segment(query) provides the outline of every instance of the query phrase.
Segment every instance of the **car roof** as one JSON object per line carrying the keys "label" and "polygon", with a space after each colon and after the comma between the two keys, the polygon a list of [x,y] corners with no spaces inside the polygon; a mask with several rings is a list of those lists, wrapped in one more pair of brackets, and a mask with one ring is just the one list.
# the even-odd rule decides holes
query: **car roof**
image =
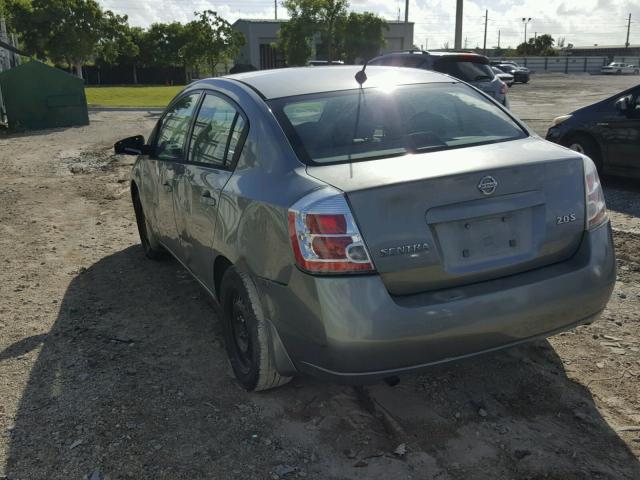
{"label": "car roof", "polygon": [[374,57],[369,61],[372,61],[387,58],[413,58],[422,56],[425,58],[445,59],[454,61],[459,60],[459,61],[470,60],[475,63],[490,64],[489,60],[486,56],[478,54],[474,52],[458,51],[436,52],[431,52],[416,50],[393,52]]}
{"label": "car roof", "polygon": [[[232,80],[243,83],[259,93],[265,99],[271,99],[308,94],[354,89],[359,87],[354,75],[361,70],[363,66],[346,66],[334,65],[332,66],[321,66],[277,69],[248,72],[226,76],[225,79]],[[459,82],[450,76],[431,71],[412,68],[377,66],[368,66],[365,71],[368,78],[362,87],[367,88],[411,84],[444,82],[451,83]]]}

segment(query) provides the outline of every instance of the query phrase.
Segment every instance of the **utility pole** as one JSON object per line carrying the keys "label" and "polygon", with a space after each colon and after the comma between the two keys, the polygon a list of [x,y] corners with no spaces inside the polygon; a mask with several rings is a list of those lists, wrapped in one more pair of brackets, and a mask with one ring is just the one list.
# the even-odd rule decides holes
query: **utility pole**
{"label": "utility pole", "polygon": [[463,11],[463,0],[457,0],[456,5],[456,18],[455,33],[454,48],[459,50],[462,46],[462,33]]}
{"label": "utility pole", "polygon": [[405,23],[408,23],[409,21],[409,0],[406,0],[405,3]]}
{"label": "utility pole", "polygon": [[465,51],[467,48],[468,43],[468,39],[465,35],[464,46]]}
{"label": "utility pole", "polygon": [[534,40],[537,40],[537,32],[534,32]]}
{"label": "utility pole", "polygon": [[277,0],[274,0],[274,4],[275,18],[277,21],[278,17],[277,4]]}
{"label": "utility pole", "polygon": [[425,40],[425,50],[428,51],[428,43],[429,41],[427,37]]}
{"label": "utility pole", "polygon": [[498,49],[500,49],[501,32],[499,29],[498,36]]}
{"label": "utility pole", "polygon": [[485,21],[484,34],[483,53],[486,56],[487,51],[486,48],[487,31],[488,15],[488,8],[485,12]]}
{"label": "utility pole", "polygon": [[524,24],[524,45],[525,55],[527,52],[527,36],[526,31],[527,33],[527,27],[528,23],[532,21],[531,17],[525,18],[527,17],[523,17],[522,20],[522,21]]}
{"label": "utility pole", "polygon": [[628,17],[627,35],[626,37],[625,48],[628,48],[630,45],[629,41],[630,35],[630,34],[631,14],[631,12]]}

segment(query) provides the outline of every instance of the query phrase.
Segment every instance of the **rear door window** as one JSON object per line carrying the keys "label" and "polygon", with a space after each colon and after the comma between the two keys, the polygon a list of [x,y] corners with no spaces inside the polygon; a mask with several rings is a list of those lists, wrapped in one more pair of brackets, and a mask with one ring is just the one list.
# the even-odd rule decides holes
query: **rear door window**
{"label": "rear door window", "polygon": [[403,67],[416,68],[423,68],[425,64],[425,59],[422,55],[418,54],[409,54],[407,55],[392,55],[375,60],[369,63],[372,65]]}
{"label": "rear door window", "polygon": [[469,83],[478,82],[488,82],[494,79],[494,75],[489,65],[482,63],[478,63],[470,61],[464,61],[453,59],[441,59],[434,63],[434,70],[439,72],[448,74],[461,80]]}
{"label": "rear door window", "polygon": [[155,157],[161,160],[174,161],[179,161],[183,159],[186,139],[194,110],[200,96],[200,92],[182,96],[170,106],[161,121],[155,146]]}
{"label": "rear door window", "polygon": [[238,110],[229,102],[218,96],[206,93],[195,121],[189,147],[189,162],[207,164],[220,168],[226,167],[232,162],[246,125],[245,120]]}

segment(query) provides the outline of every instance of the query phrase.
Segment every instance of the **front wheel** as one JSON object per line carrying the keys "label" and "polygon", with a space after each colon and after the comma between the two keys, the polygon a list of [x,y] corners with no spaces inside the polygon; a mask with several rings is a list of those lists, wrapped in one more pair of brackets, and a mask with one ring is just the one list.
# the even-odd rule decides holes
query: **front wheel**
{"label": "front wheel", "polygon": [[563,142],[563,145],[572,150],[576,151],[589,157],[593,160],[599,173],[602,173],[602,160],[598,146],[593,139],[585,135],[573,135]]}
{"label": "front wheel", "polygon": [[273,350],[268,322],[264,317],[256,287],[249,275],[231,265],[224,274],[222,281],[220,299],[223,311],[224,334],[226,348],[233,371],[239,383],[248,391],[257,391],[270,389],[286,384],[290,379],[279,374],[275,366]]}
{"label": "front wheel", "polygon": [[137,191],[134,191],[132,196],[135,215],[142,247],[146,256],[153,260],[160,260],[166,257],[166,252],[157,240],[145,214]]}

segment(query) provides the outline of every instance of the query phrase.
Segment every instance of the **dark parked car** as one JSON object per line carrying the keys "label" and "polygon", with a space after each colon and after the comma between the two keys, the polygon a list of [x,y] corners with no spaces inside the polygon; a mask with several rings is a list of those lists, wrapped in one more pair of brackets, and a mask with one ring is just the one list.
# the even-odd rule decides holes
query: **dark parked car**
{"label": "dark parked car", "polygon": [[558,143],[588,156],[592,159],[602,173],[640,177],[640,86],[636,86],[597,103],[579,109],[567,115],[557,117],[548,131],[546,139]]}
{"label": "dark parked car", "polygon": [[142,245],[147,256],[156,260],[169,251],[221,306],[226,348],[237,379],[249,391],[279,386],[299,372],[352,383],[367,382],[506,347],[594,321],[608,302],[616,276],[611,232],[603,194],[593,162],[585,156],[542,140],[498,103],[466,84],[436,72],[406,68],[334,66],[259,71],[200,81],[185,88],[166,109],[146,144],[141,135],[116,143],[116,153],[139,154],[132,171],[131,194]]}
{"label": "dark parked car", "polygon": [[418,50],[410,50],[410,51],[390,53],[372,59],[367,63],[371,65],[394,66],[426,69],[448,74],[472,85],[495,99],[499,102],[508,107],[507,90],[508,86],[497,77],[489,64],[488,58],[474,53],[448,52],[426,52]]}
{"label": "dark parked car", "polygon": [[530,80],[530,74],[529,70],[524,68],[518,67],[510,63],[501,63],[494,66],[504,72],[513,75],[514,79],[514,83],[528,83]]}

